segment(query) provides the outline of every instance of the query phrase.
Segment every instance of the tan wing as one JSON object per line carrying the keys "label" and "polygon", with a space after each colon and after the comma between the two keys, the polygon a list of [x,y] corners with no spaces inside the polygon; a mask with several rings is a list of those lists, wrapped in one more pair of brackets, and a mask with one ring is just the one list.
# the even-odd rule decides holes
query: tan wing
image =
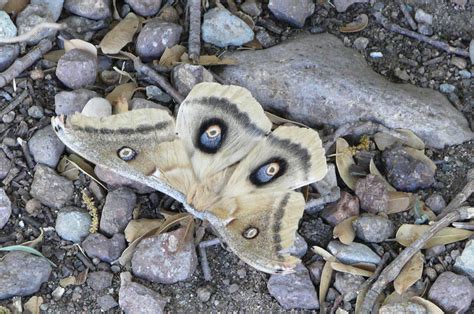
{"label": "tan wing", "polygon": [[224,201],[212,208],[212,212],[219,213],[222,208],[225,213],[232,206],[231,218],[223,219],[224,217],[209,219],[221,237],[235,254],[245,262],[259,270],[269,273],[289,272],[300,260],[288,253],[288,249],[293,245],[299,221],[304,211],[304,199],[301,193],[289,192],[275,192],[251,194]]}

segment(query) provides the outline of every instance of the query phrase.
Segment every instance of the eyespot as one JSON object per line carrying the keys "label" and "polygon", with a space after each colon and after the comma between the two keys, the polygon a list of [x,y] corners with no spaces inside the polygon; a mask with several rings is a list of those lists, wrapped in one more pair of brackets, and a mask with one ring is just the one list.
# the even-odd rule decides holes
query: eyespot
{"label": "eyespot", "polygon": [[221,146],[225,136],[226,131],[226,127],[224,121],[217,119],[211,119],[202,123],[199,131],[197,141],[197,147],[202,151],[209,153],[215,153]]}
{"label": "eyespot", "polygon": [[252,239],[256,237],[259,233],[259,230],[257,228],[253,227],[249,227],[242,233],[243,237],[247,239]]}
{"label": "eyespot", "polygon": [[276,158],[267,161],[255,169],[250,176],[250,180],[253,184],[257,185],[262,185],[270,182],[274,179],[282,175],[286,171],[287,165],[286,161],[282,159]]}
{"label": "eyespot", "polygon": [[125,161],[129,161],[133,160],[136,156],[137,155],[136,151],[129,147],[124,146],[117,151],[117,154],[119,158]]}

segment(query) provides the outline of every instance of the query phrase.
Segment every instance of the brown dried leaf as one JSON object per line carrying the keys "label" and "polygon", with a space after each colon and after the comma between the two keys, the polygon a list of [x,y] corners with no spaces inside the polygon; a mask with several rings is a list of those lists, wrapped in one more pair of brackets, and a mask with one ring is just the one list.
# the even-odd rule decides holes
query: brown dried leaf
{"label": "brown dried leaf", "polygon": [[113,114],[117,114],[129,111],[129,106],[128,101],[124,96],[120,96],[112,105],[112,108]]}
{"label": "brown dried leaf", "polygon": [[[448,227],[446,227],[437,233],[427,242],[423,248],[424,249],[430,248],[434,246],[447,244],[452,243],[466,239],[470,237],[474,232],[466,230]],[[396,239],[400,244],[404,246],[408,246],[417,239],[425,232],[431,227],[427,225],[423,225],[403,224],[398,230],[396,235]]]}
{"label": "brown dried leaf", "polygon": [[31,314],[40,314],[40,309],[41,303],[42,305],[44,301],[42,297],[34,296],[32,296],[24,305],[24,310],[27,311]]}
{"label": "brown dried leaf", "polygon": [[340,242],[347,245],[348,244],[352,243],[354,240],[356,235],[352,225],[352,223],[356,218],[357,220],[357,216],[353,216],[346,219],[334,227],[333,232],[333,237],[335,238],[339,238]]}
{"label": "brown dried leaf", "polygon": [[164,219],[138,219],[136,220],[131,220],[128,224],[124,232],[127,242],[132,242],[143,235],[152,230],[160,227],[164,223]]}
{"label": "brown dried leaf", "polygon": [[354,21],[345,25],[340,27],[339,30],[342,33],[350,33],[357,32],[361,31],[367,27],[368,25],[369,20],[367,15],[365,14],[361,14],[355,18]]}
{"label": "brown dried leaf", "polygon": [[329,252],[321,247],[317,246],[313,246],[312,249],[312,251],[316,254],[320,255],[324,260],[332,262],[332,261],[336,261],[336,258]]}
{"label": "brown dried leaf", "polygon": [[2,9],[4,11],[8,13],[9,14],[17,14],[20,12],[29,4],[30,0],[9,0]]}
{"label": "brown dried leaf", "polygon": [[405,211],[409,208],[413,197],[411,193],[402,192],[394,191],[390,191],[388,192],[389,196],[389,203],[388,210],[387,214],[391,214],[398,213]]}
{"label": "brown dried leaf", "polygon": [[170,67],[177,63],[181,60],[181,56],[186,52],[186,48],[184,46],[180,45],[176,45],[170,48],[166,48],[159,61],[159,65],[163,66]]}
{"label": "brown dried leaf", "polygon": [[411,130],[407,129],[397,129],[393,131],[399,135],[397,135],[384,132],[379,132],[374,135],[374,140],[378,148],[382,151],[397,142],[415,149],[421,150],[425,150],[425,145],[423,141],[415,134]]}
{"label": "brown dried leaf", "polygon": [[350,151],[348,142],[343,138],[338,138],[336,142],[336,163],[339,174],[346,185],[352,190],[354,190],[357,180],[357,178],[351,175],[350,171],[350,167],[355,164],[354,160]]}
{"label": "brown dried leaf", "polygon": [[422,277],[424,261],[423,253],[419,252],[414,255],[402,269],[400,273],[394,282],[394,286],[395,290],[398,294],[402,294],[417,281]]}
{"label": "brown dried leaf", "polygon": [[83,40],[79,39],[72,39],[70,40],[64,39],[64,48],[65,52],[67,52],[71,50],[76,49],[82,50],[90,53],[96,57],[97,57],[97,48],[92,44]]}
{"label": "brown dried leaf", "polygon": [[436,305],[430,301],[422,298],[418,296],[414,296],[409,300],[415,303],[419,304],[425,307],[427,311],[427,314],[444,314],[444,311],[443,311]]}
{"label": "brown dried leaf", "polygon": [[279,126],[285,124],[289,124],[307,128],[309,128],[309,127],[301,123],[291,120],[281,117],[267,111],[264,111],[265,115],[267,116],[274,125]]}
{"label": "brown dried leaf", "polygon": [[65,50],[63,49],[59,50],[54,50],[49,52],[44,55],[43,54],[43,59],[47,60],[51,62],[57,63],[61,57],[65,54]]}
{"label": "brown dried leaf", "polygon": [[320,283],[319,288],[319,297],[321,305],[321,310],[325,305],[325,301],[328,289],[329,289],[333,272],[333,270],[331,266],[331,262],[327,261],[324,266],[321,275]]}
{"label": "brown dried leaf", "polygon": [[79,156],[75,154],[71,154],[68,156],[64,156],[60,161],[57,167],[58,173],[67,178],[71,180],[76,180],[79,175],[79,171],[83,173],[98,183],[102,187],[106,190],[109,190],[100,181],[95,174],[92,166]]}
{"label": "brown dried leaf", "polygon": [[396,189],[388,183],[388,182],[385,178],[380,172],[376,166],[373,160],[374,159],[371,159],[369,167],[370,169],[370,174],[379,176],[384,182],[386,187],[388,191],[396,191]]}
{"label": "brown dried leaf", "polygon": [[137,84],[133,82],[129,82],[131,83],[127,83],[116,86],[112,91],[112,92],[107,95],[106,98],[112,105],[113,106],[120,99],[118,98],[124,97],[128,102],[132,98],[135,91],[137,87]]}
{"label": "brown dried leaf", "polygon": [[60,280],[59,283],[60,286],[64,288],[71,285],[81,285],[85,283],[87,279],[89,268],[86,268],[86,269],[77,275],[77,277],[75,276],[69,276]]}
{"label": "brown dried leaf", "polygon": [[358,275],[366,277],[368,277],[372,276],[373,272],[360,268],[356,267],[352,265],[348,265],[338,262],[330,262],[331,268],[336,271],[353,274],[354,275]]}
{"label": "brown dried leaf", "polygon": [[101,49],[104,54],[115,54],[119,53],[121,49],[129,43],[133,41],[133,38],[136,32],[139,27],[140,22],[138,17],[133,13],[131,12],[110,31],[106,34],[102,40],[99,45]]}

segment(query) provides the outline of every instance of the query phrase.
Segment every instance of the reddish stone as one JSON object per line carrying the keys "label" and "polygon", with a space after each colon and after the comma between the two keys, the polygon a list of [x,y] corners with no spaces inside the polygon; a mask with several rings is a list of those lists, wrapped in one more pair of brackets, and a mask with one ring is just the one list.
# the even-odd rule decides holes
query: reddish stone
{"label": "reddish stone", "polygon": [[344,220],[350,217],[359,215],[359,201],[357,197],[353,196],[349,193],[343,191],[341,193],[341,197],[338,202],[332,203],[327,206],[321,213],[321,217],[332,226],[335,226]]}

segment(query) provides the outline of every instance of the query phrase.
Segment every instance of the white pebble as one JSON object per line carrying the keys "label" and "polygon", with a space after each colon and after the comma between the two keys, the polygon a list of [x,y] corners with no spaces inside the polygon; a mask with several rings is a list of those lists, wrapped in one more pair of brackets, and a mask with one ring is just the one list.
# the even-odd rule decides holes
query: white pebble
{"label": "white pebble", "polygon": [[87,102],[83,109],[81,113],[86,116],[93,117],[106,117],[111,115],[112,113],[112,107],[109,101],[103,98],[99,97],[94,97]]}
{"label": "white pebble", "polygon": [[383,56],[382,52],[371,52],[370,55],[370,57],[375,59],[382,58]]}

